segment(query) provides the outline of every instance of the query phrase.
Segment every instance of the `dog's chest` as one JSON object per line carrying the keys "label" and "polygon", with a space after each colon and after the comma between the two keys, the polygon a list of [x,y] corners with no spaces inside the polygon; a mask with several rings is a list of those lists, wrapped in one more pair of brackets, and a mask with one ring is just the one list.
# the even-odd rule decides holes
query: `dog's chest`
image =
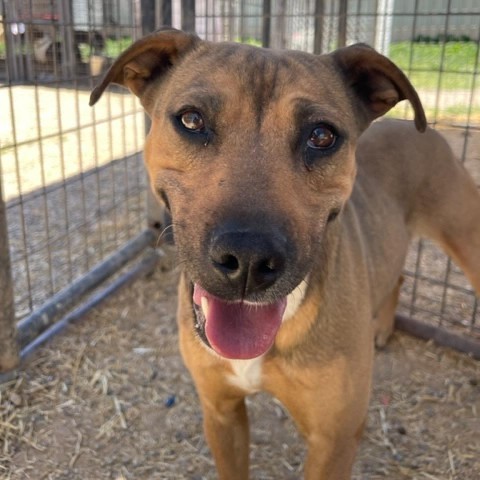
{"label": "dog's chest", "polygon": [[257,392],[261,389],[262,374],[263,356],[262,356],[249,360],[230,360],[229,362],[233,372],[229,375],[228,379],[231,384],[241,389],[250,394]]}

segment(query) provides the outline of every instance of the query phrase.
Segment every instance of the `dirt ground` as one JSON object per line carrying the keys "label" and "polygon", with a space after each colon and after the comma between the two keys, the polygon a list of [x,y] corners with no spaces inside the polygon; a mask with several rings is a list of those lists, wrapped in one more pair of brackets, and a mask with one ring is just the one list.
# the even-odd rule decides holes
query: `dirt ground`
{"label": "dirt ground", "polygon": [[[177,270],[164,267],[137,282],[111,298],[107,302],[32,356],[18,378],[0,388],[0,480],[128,479],[215,479],[214,465],[202,435],[202,416],[192,382],[179,357],[175,316]],[[386,350],[377,353],[374,385],[368,422],[355,468],[354,480],[403,479],[480,479],[480,363],[467,357],[397,333]],[[273,399],[262,394],[248,400],[252,428],[251,475],[253,479],[301,479],[304,451],[302,442],[283,407]]]}

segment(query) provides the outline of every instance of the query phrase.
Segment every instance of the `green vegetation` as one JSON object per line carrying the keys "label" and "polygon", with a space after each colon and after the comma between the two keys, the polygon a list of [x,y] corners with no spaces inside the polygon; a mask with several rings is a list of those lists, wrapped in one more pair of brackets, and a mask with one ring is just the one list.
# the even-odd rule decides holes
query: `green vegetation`
{"label": "green vegetation", "polygon": [[[451,39],[442,43],[441,39],[427,39],[417,42],[400,42],[391,45],[389,56],[407,75],[414,86],[420,93],[428,119],[453,123],[464,124],[468,122],[480,123],[480,107],[476,104],[470,106],[470,93],[473,88],[480,88],[479,69],[478,63],[479,45],[466,39]],[[393,110],[388,116],[405,116],[406,110],[410,112],[406,117],[411,117],[411,109],[405,107],[404,101]],[[437,104],[437,91],[441,91],[441,103]],[[429,99],[428,90],[432,94]]]}
{"label": "green vegetation", "polygon": [[[103,53],[106,57],[115,58],[119,56],[132,42],[132,37],[124,37],[119,39],[107,39],[106,42],[105,49]],[[79,48],[83,62],[87,62],[92,53],[89,45],[85,44],[80,44]]]}
{"label": "green vegetation", "polygon": [[258,47],[262,47],[262,42],[252,37],[247,37],[242,39],[239,37],[238,37],[234,39],[234,42],[247,44],[250,45]]}
{"label": "green vegetation", "polygon": [[[476,63],[476,58],[478,54],[478,46],[476,42],[460,41],[452,41],[445,43],[430,42],[400,42],[390,45],[390,58],[405,71],[417,89],[435,89],[439,86],[443,89],[471,89]],[[107,39],[104,53],[107,57],[115,58],[132,43],[132,39],[128,37],[117,39]],[[261,42],[251,37],[242,39],[244,43],[261,47]],[[87,59],[90,53],[88,45],[81,45],[82,58]],[[234,40],[240,42],[240,37]]]}
{"label": "green vegetation", "polygon": [[478,52],[478,44],[474,42],[458,42],[436,43],[399,42],[391,45],[389,56],[397,65],[405,71],[416,88],[425,89],[435,89],[439,87],[443,89],[471,89],[475,71]]}
{"label": "green vegetation", "polygon": [[125,37],[117,39],[106,39],[105,54],[107,57],[114,58],[118,57],[132,42],[132,37]]}

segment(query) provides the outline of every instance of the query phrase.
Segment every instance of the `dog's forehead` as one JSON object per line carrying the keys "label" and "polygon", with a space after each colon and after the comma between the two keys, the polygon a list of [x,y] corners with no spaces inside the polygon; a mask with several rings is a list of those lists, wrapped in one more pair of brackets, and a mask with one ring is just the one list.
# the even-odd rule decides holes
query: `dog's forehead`
{"label": "dog's forehead", "polygon": [[305,52],[295,51],[267,49],[248,45],[233,43],[215,43],[205,42],[189,60],[189,68],[201,74],[205,78],[225,78],[233,86],[240,86],[250,91],[259,88],[264,91],[289,84],[294,85],[300,82],[314,81],[319,71],[330,66],[328,59],[324,56],[316,56]]}
{"label": "dog's forehead", "polygon": [[298,61],[307,64],[314,65],[320,57],[305,52],[290,50],[282,50],[259,47],[245,44],[229,42],[211,42],[203,41],[196,50],[196,58],[207,66],[215,65],[244,70],[246,69],[253,70],[259,68],[273,67],[280,68],[282,67],[288,71],[291,67],[293,59],[298,59]]}
{"label": "dog's forehead", "polygon": [[213,109],[220,110],[225,106],[232,110],[235,103],[241,103],[244,107],[249,104],[256,110],[257,118],[261,117],[270,104],[275,104],[281,108],[288,102],[301,106],[308,104],[308,98],[312,103],[323,104],[332,111],[342,109],[341,101],[342,97],[332,94],[341,88],[339,77],[327,55],[320,56],[298,51],[266,49],[243,44],[202,42],[200,46],[185,59],[177,68],[171,86],[170,97],[175,104],[195,102],[207,103]]}

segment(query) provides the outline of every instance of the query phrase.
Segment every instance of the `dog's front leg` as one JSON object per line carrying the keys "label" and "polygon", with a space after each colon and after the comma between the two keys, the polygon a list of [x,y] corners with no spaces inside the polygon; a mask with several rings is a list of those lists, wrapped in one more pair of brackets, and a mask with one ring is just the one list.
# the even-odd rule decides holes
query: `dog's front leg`
{"label": "dog's front leg", "polygon": [[[307,443],[307,453],[304,468],[304,480],[351,480],[352,468],[358,446],[365,421],[365,414],[363,410],[358,412],[358,418],[353,420],[357,421],[356,431],[352,431],[350,425],[346,426],[341,415],[331,410],[326,405],[325,410],[319,416],[312,412],[302,413],[297,410],[291,413]],[[321,404],[316,404],[317,409],[322,409]],[[311,418],[312,413],[317,418]]]}
{"label": "dog's front leg", "polygon": [[218,474],[220,480],[248,480],[249,458],[249,433],[247,413],[244,398],[218,398],[214,399],[208,398],[199,391],[201,397],[204,416],[204,429],[206,437],[216,463]]}
{"label": "dog's front leg", "polygon": [[370,340],[370,346],[366,346],[362,355],[350,358],[340,356],[326,363],[299,368],[287,362],[270,362],[265,369],[268,391],[278,398],[290,413],[306,441],[308,449],[304,469],[304,480],[347,480],[351,478],[352,467],[367,415],[368,406],[373,344]]}
{"label": "dog's front leg", "polygon": [[341,444],[334,445],[331,438],[326,435],[317,436],[312,434],[307,440],[308,450],[304,470],[304,480],[349,480],[351,477],[353,464],[358,445],[359,438],[354,438],[344,439]]}
{"label": "dog's front leg", "polygon": [[[186,342],[182,341],[190,335],[183,335],[181,330],[181,348],[185,362],[194,380],[201,404],[203,413],[203,426],[206,439],[214,458],[219,480],[247,480],[249,468],[249,430],[247,412],[245,402],[245,393],[229,383],[228,378],[229,372],[224,361],[214,356],[192,339]],[[189,348],[185,347],[189,344]]]}

